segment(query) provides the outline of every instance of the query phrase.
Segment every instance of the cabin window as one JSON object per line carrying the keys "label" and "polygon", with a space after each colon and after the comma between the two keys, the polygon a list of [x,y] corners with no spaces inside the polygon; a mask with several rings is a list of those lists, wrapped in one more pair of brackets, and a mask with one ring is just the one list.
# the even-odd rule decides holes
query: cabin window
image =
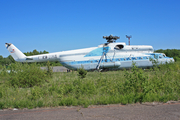
{"label": "cabin window", "polygon": [[115,49],[119,50],[125,47],[123,46],[125,45],[117,45],[116,44]]}

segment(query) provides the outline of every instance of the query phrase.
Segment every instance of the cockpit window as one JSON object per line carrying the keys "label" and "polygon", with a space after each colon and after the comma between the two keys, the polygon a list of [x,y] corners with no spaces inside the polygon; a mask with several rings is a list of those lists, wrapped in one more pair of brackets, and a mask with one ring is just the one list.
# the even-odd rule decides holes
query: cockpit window
{"label": "cockpit window", "polygon": [[124,45],[117,45],[116,44],[115,49],[119,49],[117,50],[124,48]]}

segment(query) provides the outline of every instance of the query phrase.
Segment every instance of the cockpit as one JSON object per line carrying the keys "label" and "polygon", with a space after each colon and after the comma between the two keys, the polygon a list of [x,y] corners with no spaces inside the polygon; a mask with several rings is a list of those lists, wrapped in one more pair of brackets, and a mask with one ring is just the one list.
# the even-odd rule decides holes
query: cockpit
{"label": "cockpit", "polygon": [[159,58],[163,58],[167,56],[165,54],[161,54],[160,53]]}
{"label": "cockpit", "polygon": [[150,54],[156,59],[161,59],[166,57],[167,56],[163,53],[153,53],[155,54]]}

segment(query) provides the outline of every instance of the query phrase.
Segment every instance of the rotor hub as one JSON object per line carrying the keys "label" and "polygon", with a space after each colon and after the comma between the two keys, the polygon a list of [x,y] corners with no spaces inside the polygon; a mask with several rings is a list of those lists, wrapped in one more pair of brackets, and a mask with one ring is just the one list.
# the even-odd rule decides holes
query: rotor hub
{"label": "rotor hub", "polygon": [[112,43],[116,41],[116,40],[120,38],[121,37],[111,35],[109,36],[103,36],[104,39],[106,39],[108,43]]}

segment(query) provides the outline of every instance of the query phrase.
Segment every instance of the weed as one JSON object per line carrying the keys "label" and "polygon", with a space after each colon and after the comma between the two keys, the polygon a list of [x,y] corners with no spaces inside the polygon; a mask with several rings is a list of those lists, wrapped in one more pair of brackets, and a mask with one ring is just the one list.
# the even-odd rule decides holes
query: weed
{"label": "weed", "polygon": [[4,107],[4,103],[2,102],[0,102],[0,109],[3,109]]}
{"label": "weed", "polygon": [[37,64],[32,64],[28,65],[27,63],[23,65],[19,63],[13,63],[15,64],[11,64],[10,69],[11,67],[10,80],[11,81],[9,81],[12,86],[16,86],[26,88],[24,87],[29,87],[38,86],[42,84],[45,80],[46,76],[45,72],[40,69],[40,68],[35,65]]}
{"label": "weed", "polygon": [[37,106],[39,107],[43,107],[43,101],[41,99],[39,102],[38,100]]}
{"label": "weed", "polygon": [[[37,66],[34,64],[29,65],[16,63],[17,64],[11,64],[9,68],[12,72],[11,72],[6,75],[0,75],[0,109],[17,107],[18,108],[30,108],[40,107],[63,106],[75,106],[80,105],[86,107],[93,104],[97,105],[104,104],[115,104],[119,103],[124,104],[140,102],[151,102],[155,101],[166,102],[170,100],[180,100],[180,64],[177,62],[163,65],[159,65],[151,69],[143,70],[139,68],[134,64],[131,70],[118,71],[98,72],[88,72],[83,79],[79,76],[79,73],[75,71],[72,74],[68,73],[54,73],[51,78],[43,78],[47,76],[45,71],[38,72],[30,72],[31,69],[38,71]],[[34,77],[42,81],[35,85],[31,85],[35,81]],[[38,77],[41,72],[44,77]],[[30,83],[28,83],[31,79],[34,80]],[[48,82],[43,82],[44,80],[48,80]],[[33,87],[27,87],[29,84]],[[11,77],[14,75],[16,77]],[[29,79],[27,81],[24,79]],[[26,85],[23,87],[24,83]],[[25,80],[24,82],[21,81]]]}
{"label": "weed", "polygon": [[0,92],[0,98],[2,98],[2,92]]}
{"label": "weed", "polygon": [[30,100],[36,100],[43,96],[43,93],[40,88],[35,86],[35,87],[31,89],[31,95],[29,97]]}
{"label": "weed", "polygon": [[47,65],[47,72],[46,73],[48,77],[52,77],[53,75],[53,71],[51,65],[50,67],[50,62],[48,61],[46,65]]}

